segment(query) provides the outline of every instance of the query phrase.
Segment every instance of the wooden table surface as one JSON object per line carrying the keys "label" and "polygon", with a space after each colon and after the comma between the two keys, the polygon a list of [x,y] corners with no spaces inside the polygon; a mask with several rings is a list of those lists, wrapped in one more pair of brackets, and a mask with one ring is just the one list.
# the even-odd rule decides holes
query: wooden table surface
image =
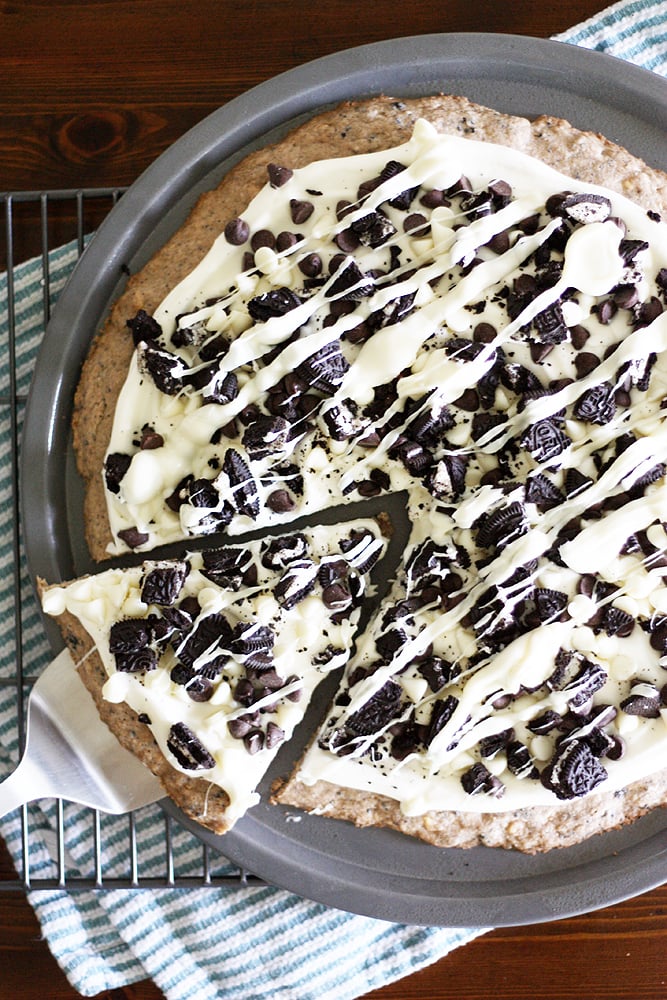
{"label": "wooden table surface", "polygon": [[[355,45],[401,36],[436,32],[489,31],[547,37],[601,10],[603,0],[450,0],[440,3],[430,0],[316,3],[299,0],[203,0],[66,2],[62,0],[19,0],[0,3],[0,190],[13,191],[127,185],[171,143],[210,112],[257,83],[311,59]],[[489,1000],[649,1000],[667,997],[667,885],[642,896],[595,913],[545,924],[494,931],[407,979],[369,994],[372,998]],[[77,997],[42,941],[34,914],[21,892],[0,892],[0,996],[20,1000],[73,1000]],[[100,994],[108,1000],[158,1000],[163,995],[150,981]],[[38,232],[27,225],[25,236],[14,248],[15,261],[38,248]],[[0,842],[0,880],[14,877],[9,857]]]}

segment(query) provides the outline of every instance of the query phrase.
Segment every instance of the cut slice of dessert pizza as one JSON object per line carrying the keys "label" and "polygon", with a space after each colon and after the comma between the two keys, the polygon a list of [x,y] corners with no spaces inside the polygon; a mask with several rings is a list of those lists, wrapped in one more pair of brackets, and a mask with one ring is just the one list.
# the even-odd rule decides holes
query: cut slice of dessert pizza
{"label": "cut slice of dessert pizza", "polygon": [[[74,424],[76,446],[92,491],[103,485],[104,500],[91,496],[87,517],[95,557],[219,531],[238,532],[278,523],[358,498],[426,483],[434,496],[455,493],[499,467],[494,441],[508,417],[525,424],[518,442],[540,461],[552,447],[567,448],[567,430],[557,429],[548,403],[534,403],[518,418],[512,411],[526,391],[521,379],[526,360],[535,362],[534,394],[550,394],[555,378],[580,378],[584,389],[600,385],[593,367],[637,327],[653,329],[620,348],[606,384],[613,385],[617,370],[643,364],[664,339],[664,229],[652,212],[590,181],[606,172],[616,188],[642,187],[639,168],[603,139],[569,130],[550,120],[534,125],[476,109],[483,123],[471,138],[438,130],[438,99],[433,99],[433,120],[412,120],[410,136],[398,145],[293,167],[289,161],[269,162],[262,189],[230,219],[199,263],[188,256],[190,225],[203,225],[201,212],[166,251],[166,261],[188,259],[186,273],[153,308],[133,308],[152,293],[153,270],[139,277],[122,306],[135,346],[123,386],[107,401],[112,427],[97,412],[106,369],[118,368],[105,337],[84,373]],[[301,141],[351,117],[348,107],[305,126],[273,154],[299,158]],[[551,154],[559,147],[580,178],[567,177],[521,149]],[[369,125],[388,106],[382,101],[355,109]],[[472,450],[484,461],[452,462],[452,451]],[[652,207],[660,210],[667,199],[656,174]],[[89,447],[90,435],[105,436],[103,464],[99,444]],[[236,191],[234,173],[221,189]]]}
{"label": "cut slice of dessert pizza", "polygon": [[42,588],[44,611],[57,617],[65,640],[105,722],[123,744],[154,770],[173,800],[193,819],[221,834],[258,800],[256,787],[277,752],[303,717],[314,689],[327,673],[345,663],[351,651],[362,602],[369,589],[368,573],[385,551],[390,524],[384,516],[327,527],[310,528],[270,539],[190,553],[181,559],[156,560],[131,568],[115,568],[68,583]]}
{"label": "cut slice of dessert pizza", "polygon": [[568,845],[624,824],[667,802],[667,564],[666,487],[613,492],[609,471],[580,488],[576,499],[556,503],[547,490],[533,496],[515,481],[483,512],[472,498],[455,508],[434,508],[429,497],[413,514],[414,527],[401,574],[360,644],[325,720],[291,779],[275,788],[274,801],[363,825],[389,826],[440,846],[510,846],[531,853]]}

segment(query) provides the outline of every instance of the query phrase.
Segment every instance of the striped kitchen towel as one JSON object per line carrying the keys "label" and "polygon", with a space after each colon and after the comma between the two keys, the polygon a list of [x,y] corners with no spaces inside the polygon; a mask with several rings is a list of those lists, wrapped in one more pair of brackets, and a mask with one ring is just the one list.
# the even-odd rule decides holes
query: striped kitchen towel
{"label": "striped kitchen towel", "polygon": [[[75,989],[87,997],[151,977],[168,1000],[257,1000],[276,996],[284,1000],[341,1000],[358,997],[429,964],[484,932],[485,928],[439,928],[398,925],[338,911],[268,886],[236,884],[185,889],[109,889],[97,891],[34,890],[29,895],[47,942]],[[128,877],[128,823],[135,839],[140,879],[164,873],[166,840],[175,866],[174,877],[188,876],[201,868],[202,848],[196,837],[166,819],[157,805],[140,810],[131,818],[102,816],[95,826],[91,811],[74,805],[43,802],[29,806],[31,879],[58,879],[64,865],[71,875],[95,880],[98,844],[103,844],[103,877]],[[561,35],[557,39],[603,51],[667,75],[667,2],[635,0],[616,4]],[[10,317],[16,330],[16,391],[25,395],[44,326],[45,295],[41,259],[19,266],[11,276],[0,276],[0,400],[8,398],[10,375],[7,342]],[[0,407],[0,503],[6,515],[0,540],[0,614],[8,627],[15,609],[12,534],[12,426],[6,407]],[[8,774],[16,764],[18,745],[15,692],[11,686],[17,654],[8,638],[0,652],[0,774]],[[31,673],[38,673],[51,657],[24,563],[15,569],[19,578],[24,656]],[[54,303],[78,257],[77,245],[68,245],[49,254],[47,301]],[[18,864],[23,848],[21,819],[17,813],[0,821],[0,830]],[[214,877],[231,870],[223,858],[212,858],[208,872]],[[62,823],[66,833],[64,844],[55,835]],[[9,290],[14,312],[8,317]]]}
{"label": "striped kitchen towel", "polygon": [[558,35],[554,39],[603,52],[628,61],[662,75],[667,75],[667,0],[621,0],[585,21]]}

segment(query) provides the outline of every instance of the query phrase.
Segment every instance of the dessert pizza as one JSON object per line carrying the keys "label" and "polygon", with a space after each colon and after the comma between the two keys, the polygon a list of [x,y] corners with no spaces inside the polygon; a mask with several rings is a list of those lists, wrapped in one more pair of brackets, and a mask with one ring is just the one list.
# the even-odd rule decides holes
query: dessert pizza
{"label": "dessert pizza", "polygon": [[549,117],[530,122],[443,96],[405,101],[379,98],[321,113],[274,146],[251,154],[199,203],[187,223],[129,285],[93,346],[77,394],[73,431],[80,471],[87,485],[85,530],[96,559],[218,533],[264,529],[373,496],[406,498],[412,528],[394,585],[361,638],[327,717],[293,776],[276,789],[275,800],[367,824],[389,825],[438,844],[486,843],[545,851],[628,821],[667,800],[667,660],[665,436],[663,409],[667,336],[667,178],[605,139]]}

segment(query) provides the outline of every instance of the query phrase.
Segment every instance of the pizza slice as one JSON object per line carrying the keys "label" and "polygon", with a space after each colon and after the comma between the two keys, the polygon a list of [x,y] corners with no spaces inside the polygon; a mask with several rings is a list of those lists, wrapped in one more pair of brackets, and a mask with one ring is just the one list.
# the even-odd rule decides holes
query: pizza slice
{"label": "pizza slice", "polygon": [[57,617],[64,638],[105,722],[120,740],[158,775],[170,797],[191,817],[219,834],[230,828],[258,798],[256,787],[272,760],[299,723],[320,680],[346,662],[353,644],[361,605],[370,590],[369,572],[386,550],[389,523],[382,517],[296,531],[284,536],[192,552],[179,559],[152,560],[131,568],[114,568],[64,584],[42,587],[43,610]]}

